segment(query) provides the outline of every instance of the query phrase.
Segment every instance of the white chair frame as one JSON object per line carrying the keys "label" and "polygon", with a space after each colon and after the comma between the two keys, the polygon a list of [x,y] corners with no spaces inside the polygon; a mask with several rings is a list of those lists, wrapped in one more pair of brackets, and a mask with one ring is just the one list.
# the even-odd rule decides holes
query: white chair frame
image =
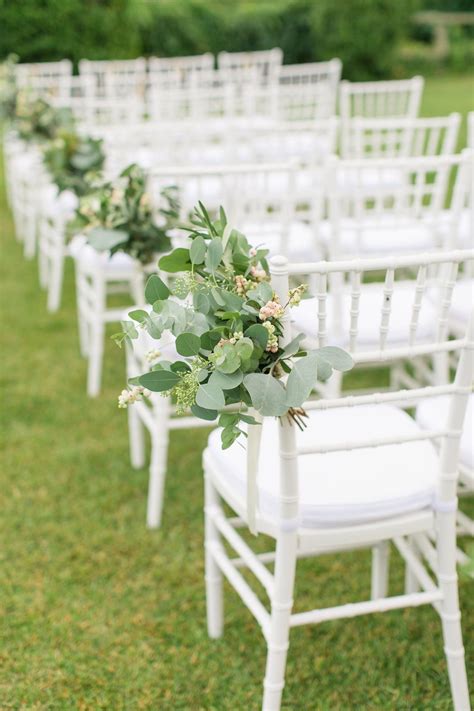
{"label": "white chair frame", "polygon": [[342,135],[341,158],[348,159],[394,157],[410,157],[428,155],[446,155],[455,154],[461,118],[460,113],[453,113],[446,117],[426,118],[381,118],[369,119],[356,117],[348,120],[345,125]]}
{"label": "white chair frame", "polygon": [[144,303],[144,274],[138,263],[132,263],[121,268],[107,268],[106,255],[98,253],[96,260],[84,259],[84,252],[80,250],[74,256],[76,275],[76,299],[78,314],[79,340],[81,354],[88,359],[87,384],[87,394],[91,397],[95,397],[100,393],[101,383],[106,324],[121,321],[124,306],[112,308],[107,306],[107,296],[116,293],[130,293],[132,304]]}
{"label": "white chair frame", "polygon": [[329,118],[335,115],[339,84],[342,70],[342,63],[339,59],[335,58],[327,62],[321,62],[293,65],[281,65],[279,72],[278,105],[278,119],[283,120],[313,120]]}
{"label": "white chair frame", "polygon": [[[257,511],[257,530],[275,539],[275,552],[255,554],[236,529],[246,526],[248,513],[246,503],[222,478],[207,450],[204,454],[206,582],[208,631],[211,638],[221,637],[223,630],[222,582],[224,575],[259,623],[268,647],[262,711],[280,711],[290,628],[371,613],[429,604],[440,614],[450,681],[455,711],[468,711],[470,707],[458,599],[456,569],[456,492],[459,439],[473,376],[474,314],[466,339],[448,340],[448,335],[436,343],[390,350],[383,347],[384,333],[390,308],[390,300],[381,310],[381,347],[368,357],[385,363],[387,358],[458,350],[461,355],[455,381],[450,385],[417,388],[390,393],[311,401],[306,408],[320,410],[370,404],[387,403],[410,407],[420,399],[445,394],[450,396],[449,416],[445,426],[437,431],[421,431],[410,439],[396,435],[379,439],[369,436],[363,441],[343,440],[333,445],[316,440],[309,446],[297,447],[295,428],[283,417],[280,429],[279,516],[273,518]],[[299,523],[298,459],[306,455],[424,440],[441,440],[439,483],[435,505],[411,513],[384,518],[375,522],[326,528],[303,528]],[[371,547],[373,552],[371,600],[292,614],[296,565],[298,558],[359,547]],[[282,303],[286,303],[289,286],[289,275],[313,273],[319,280],[328,280],[333,273],[349,273],[357,276],[366,271],[386,270],[387,278],[397,268],[426,269],[443,263],[452,275],[466,255],[459,251],[445,254],[327,263],[289,265],[284,257],[276,257],[271,260],[272,284]],[[406,593],[387,597],[388,555],[391,540],[407,565]],[[270,600],[271,612],[267,610],[240,571],[242,567],[248,568],[263,586]],[[325,300],[322,296],[319,308],[320,339],[324,343]],[[288,318],[284,318],[282,345],[292,339]],[[221,505],[222,498],[238,516],[227,518]],[[442,306],[439,313],[440,328],[444,329],[445,314]],[[224,539],[237,556],[230,557],[223,544]],[[417,322],[416,301],[410,318]],[[274,573],[265,566],[274,563]],[[446,282],[446,294],[452,286]],[[255,428],[248,435],[255,438]]]}

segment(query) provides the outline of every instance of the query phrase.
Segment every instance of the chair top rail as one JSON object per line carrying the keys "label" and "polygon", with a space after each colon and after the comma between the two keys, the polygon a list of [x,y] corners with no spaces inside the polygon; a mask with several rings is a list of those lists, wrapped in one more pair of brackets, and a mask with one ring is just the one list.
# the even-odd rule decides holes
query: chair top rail
{"label": "chair top rail", "polygon": [[369,117],[355,116],[347,119],[348,127],[355,126],[359,128],[386,130],[401,128],[419,128],[442,127],[450,125],[453,123],[460,123],[462,115],[458,112],[453,112],[446,116],[432,117],[409,117],[405,116],[395,117]]}
{"label": "chair top rail", "polygon": [[464,250],[440,251],[407,255],[344,260],[297,263],[289,263],[286,257],[278,256],[272,257],[272,263],[279,268],[287,269],[289,274],[293,275],[300,274],[325,274],[345,272],[356,272],[377,271],[389,269],[400,269],[418,266],[426,266],[445,263],[451,263],[460,264],[474,259],[474,249],[462,249]]}
{"label": "chair top rail", "polygon": [[212,166],[207,165],[197,167],[192,165],[186,166],[181,165],[175,166],[168,166],[161,168],[152,169],[147,173],[150,178],[157,177],[178,176],[197,176],[229,174],[275,172],[287,171],[292,169],[296,169],[297,165],[294,161],[286,161],[288,162],[270,163],[248,163]]}
{"label": "chair top rail", "polygon": [[377,92],[378,91],[386,91],[389,89],[396,91],[403,91],[415,85],[422,86],[424,85],[424,78],[418,75],[408,79],[359,82],[351,82],[347,80],[342,80],[340,84],[341,86],[341,91],[353,93],[365,93],[369,91]]}
{"label": "chair top rail", "polygon": [[336,165],[340,164],[347,168],[357,170],[365,170],[369,167],[372,169],[393,167],[393,170],[407,168],[436,169],[442,166],[457,166],[465,161],[469,159],[469,150],[464,149],[461,153],[457,154],[425,155],[365,158],[348,158],[344,159],[340,158],[336,155],[331,155],[330,160]]}

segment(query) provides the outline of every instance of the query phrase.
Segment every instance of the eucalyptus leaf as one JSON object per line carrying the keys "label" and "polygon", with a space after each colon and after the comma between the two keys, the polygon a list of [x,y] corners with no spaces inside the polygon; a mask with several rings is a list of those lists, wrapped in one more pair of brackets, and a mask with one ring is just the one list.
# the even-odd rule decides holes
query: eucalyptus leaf
{"label": "eucalyptus leaf", "polygon": [[266,348],[268,340],[268,333],[267,329],[263,326],[259,324],[254,324],[245,331],[245,336],[250,338],[253,340],[258,342],[262,349]]}
{"label": "eucalyptus leaf", "polygon": [[342,349],[334,346],[327,346],[316,350],[315,352],[322,358],[331,364],[334,369],[344,372],[350,370],[353,366],[353,360],[349,353]]}
{"label": "eucalyptus leaf", "polygon": [[197,404],[193,404],[190,409],[193,414],[197,417],[201,419],[209,421],[213,421],[217,419],[218,414],[217,410],[214,410],[201,407]]}
{"label": "eucalyptus leaf", "polygon": [[244,377],[244,385],[252,399],[252,403],[255,409],[265,416],[281,416],[287,411],[286,396],[285,390],[281,383],[271,375],[267,375],[259,373],[250,373]]}
{"label": "eucalyptus leaf", "polygon": [[148,278],[145,289],[145,297],[147,302],[152,305],[158,300],[166,300],[170,295],[170,291],[168,287],[158,275],[154,274]]}
{"label": "eucalyptus leaf", "polygon": [[192,333],[182,333],[176,337],[175,347],[178,353],[183,356],[188,357],[193,356],[198,354],[201,347],[201,341],[200,337]]}
{"label": "eucalyptus leaf", "polygon": [[219,237],[214,237],[209,243],[206,255],[205,262],[207,268],[213,273],[215,272],[219,265],[221,261],[223,254],[222,241]]}
{"label": "eucalyptus leaf", "polygon": [[191,261],[193,265],[199,265],[203,263],[205,258],[206,252],[206,244],[204,238],[200,235],[199,235],[193,239],[189,252]]}
{"label": "eucalyptus leaf", "polygon": [[243,380],[243,375],[242,371],[238,370],[232,373],[225,373],[218,371],[213,372],[210,377],[209,382],[223,390],[229,390],[234,388],[241,384]]}
{"label": "eucalyptus leaf", "polygon": [[192,265],[190,258],[189,250],[184,248],[177,248],[168,254],[163,256],[159,261],[159,266],[164,272],[175,273],[183,271],[191,271]]}
{"label": "eucalyptus leaf", "polygon": [[199,387],[196,394],[196,402],[201,408],[212,410],[214,409],[219,410],[225,406],[225,400],[223,390],[209,382],[207,384],[201,385]]}
{"label": "eucalyptus leaf", "polygon": [[170,370],[161,369],[146,373],[140,376],[139,381],[142,386],[154,392],[164,392],[172,389],[180,380],[180,376]]}
{"label": "eucalyptus leaf", "polygon": [[106,251],[125,243],[129,238],[129,234],[122,230],[108,229],[99,227],[95,227],[88,232],[88,243],[98,251]]}
{"label": "eucalyptus leaf", "polygon": [[302,405],[309,396],[317,379],[317,357],[313,354],[297,360],[294,364],[287,380],[286,389],[287,393],[286,398],[287,405],[293,407],[298,407]]}

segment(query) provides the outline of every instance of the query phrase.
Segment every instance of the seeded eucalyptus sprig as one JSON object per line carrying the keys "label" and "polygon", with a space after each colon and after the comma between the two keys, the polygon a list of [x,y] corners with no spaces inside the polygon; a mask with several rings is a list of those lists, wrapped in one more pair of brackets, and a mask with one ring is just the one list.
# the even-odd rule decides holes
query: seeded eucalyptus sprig
{"label": "seeded eucalyptus sprig", "polygon": [[298,427],[304,427],[305,412],[302,408],[318,380],[325,382],[334,369],[345,371],[352,367],[352,357],[340,348],[329,347],[308,351],[301,345],[305,335],[297,334],[284,348],[278,343],[282,332],[282,317],[288,308],[298,305],[305,290],[304,284],[290,290],[286,303],[280,303],[269,282],[266,250],[252,248],[244,235],[229,225],[224,210],[220,209],[219,218],[213,221],[200,202],[189,229],[190,248],[179,248],[159,259],[160,270],[179,275],[171,286],[166,286],[158,275],[151,276],[147,282],[145,296],[152,309],[132,311],[129,315],[132,320],[124,322],[124,331],[116,336],[116,341],[138,338],[138,328],[144,328],[153,339],[160,339],[166,332],[175,337],[177,360],[158,359],[149,372],[130,380],[130,389],[122,392],[118,406],[124,407],[152,391],[170,395],[176,400],[178,413],[190,409],[195,416],[211,422],[217,420],[222,429],[222,447],[228,448],[244,431],[242,424],[257,424],[248,411],[250,407],[264,416],[289,417]]}

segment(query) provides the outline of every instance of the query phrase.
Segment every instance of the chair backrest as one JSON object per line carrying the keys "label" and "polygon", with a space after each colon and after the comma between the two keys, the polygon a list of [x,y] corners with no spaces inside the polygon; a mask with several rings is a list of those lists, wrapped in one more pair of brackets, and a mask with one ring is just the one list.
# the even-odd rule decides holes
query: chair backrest
{"label": "chair backrest", "polygon": [[327,185],[328,214],[331,227],[329,250],[333,259],[344,254],[340,236],[348,226],[354,234],[356,246],[363,235],[366,241],[371,231],[375,236],[380,231],[380,245],[383,250],[383,230],[405,230],[417,226],[431,231],[434,243],[443,244],[443,233],[439,231],[441,213],[447,206],[450,177],[454,170],[458,171],[457,186],[449,212],[443,213],[446,225],[450,224],[449,234],[452,245],[456,243],[463,197],[468,189],[468,154],[464,153],[459,155],[375,159],[341,160],[336,157],[331,158],[328,164]]}
{"label": "chair backrest", "polygon": [[[351,284],[351,296],[345,303],[345,322],[350,325],[348,335],[355,363],[371,362],[382,366],[402,358],[413,358],[419,355],[430,356],[450,351],[461,355],[454,382],[444,385],[419,387],[376,394],[317,399],[304,404],[306,409],[329,409],[351,406],[396,404],[409,409],[421,400],[442,395],[450,397],[449,413],[445,425],[435,431],[427,430],[409,434],[378,437],[368,432],[366,437],[351,437],[351,433],[342,431],[338,442],[320,442],[316,431],[312,445],[296,446],[295,426],[290,426],[284,417],[280,431],[280,448],[284,455],[281,460],[280,483],[280,495],[289,502],[298,494],[297,471],[297,457],[313,453],[349,450],[426,440],[441,440],[441,468],[437,497],[440,502],[451,502],[455,496],[457,461],[462,426],[473,377],[474,311],[465,337],[454,340],[450,339],[447,320],[453,289],[456,283],[459,265],[468,258],[474,259],[474,250],[416,255],[408,257],[295,264],[289,264],[285,257],[274,257],[270,263],[273,287],[282,304],[288,302],[289,276],[311,275],[317,284],[316,303],[314,311],[314,327],[319,347],[327,345],[328,282],[334,274],[342,275],[347,283]],[[366,276],[370,282],[381,271],[383,278],[379,312],[366,314],[367,318],[379,321],[379,345],[371,351],[358,354],[357,343],[359,312],[360,283]],[[407,337],[406,344],[391,346],[387,336],[391,326],[391,305],[397,289],[404,286],[396,280],[398,272],[404,273],[406,269],[417,271],[412,307],[404,313]],[[434,328],[430,337],[415,345],[418,316],[423,299],[432,298],[425,289],[427,277],[434,270],[438,277],[429,287],[438,289],[439,297],[434,303]],[[290,320],[286,315],[280,345],[285,345],[293,336]],[[282,517],[291,518],[297,516],[297,506],[286,507],[282,501]]]}
{"label": "chair backrest", "polygon": [[200,55],[181,57],[150,57],[148,60],[148,77],[150,86],[168,89],[175,89],[179,87],[188,87],[194,85],[199,85],[202,78],[208,80],[212,77],[214,70],[214,55],[209,52]]}
{"label": "chair backrest", "polygon": [[45,97],[64,97],[70,94],[70,84],[72,77],[72,61],[66,59],[56,62],[24,63],[15,65],[15,77],[16,83],[19,89],[27,89],[37,95]]}
{"label": "chair backrest", "polygon": [[398,117],[415,118],[418,114],[424,83],[424,78],[417,76],[412,79],[353,83],[346,81],[340,82],[339,112],[343,121],[356,117],[367,118]]}
{"label": "chair backrest", "polygon": [[459,113],[453,113],[446,117],[432,118],[381,118],[369,119],[356,117],[345,122],[341,138],[341,157],[348,158],[410,157],[426,155],[453,154],[456,150],[457,140],[461,118]]}
{"label": "chair backrest", "polygon": [[187,218],[198,202],[202,201],[209,211],[216,213],[221,205],[225,207],[229,222],[236,225],[245,220],[255,224],[277,220],[287,222],[290,208],[295,202],[294,186],[296,167],[293,163],[272,163],[270,164],[242,164],[211,166],[172,166],[151,170],[148,176],[148,190],[153,204],[157,210],[160,205],[160,193],[163,188],[172,185],[177,187],[183,220]]}
{"label": "chair backrest", "polygon": [[283,51],[279,48],[274,48],[270,50],[242,52],[220,52],[217,57],[218,63],[218,69],[226,75],[228,81],[239,84],[257,81],[260,85],[267,85],[277,80],[280,66],[281,67],[283,59]]}
{"label": "chair backrest", "polygon": [[146,60],[142,58],[127,60],[102,60],[94,61],[83,59],[79,61],[79,72],[85,83],[86,94],[94,98],[100,98],[113,100],[122,99],[130,102],[138,96],[144,97],[146,89],[147,76],[146,72],[147,68]]}
{"label": "chair backrest", "polygon": [[284,65],[280,67],[279,74],[278,103],[278,117],[283,120],[308,120],[332,117],[336,111],[337,94],[342,68],[342,63],[339,59],[335,58],[330,61],[295,65]]}

